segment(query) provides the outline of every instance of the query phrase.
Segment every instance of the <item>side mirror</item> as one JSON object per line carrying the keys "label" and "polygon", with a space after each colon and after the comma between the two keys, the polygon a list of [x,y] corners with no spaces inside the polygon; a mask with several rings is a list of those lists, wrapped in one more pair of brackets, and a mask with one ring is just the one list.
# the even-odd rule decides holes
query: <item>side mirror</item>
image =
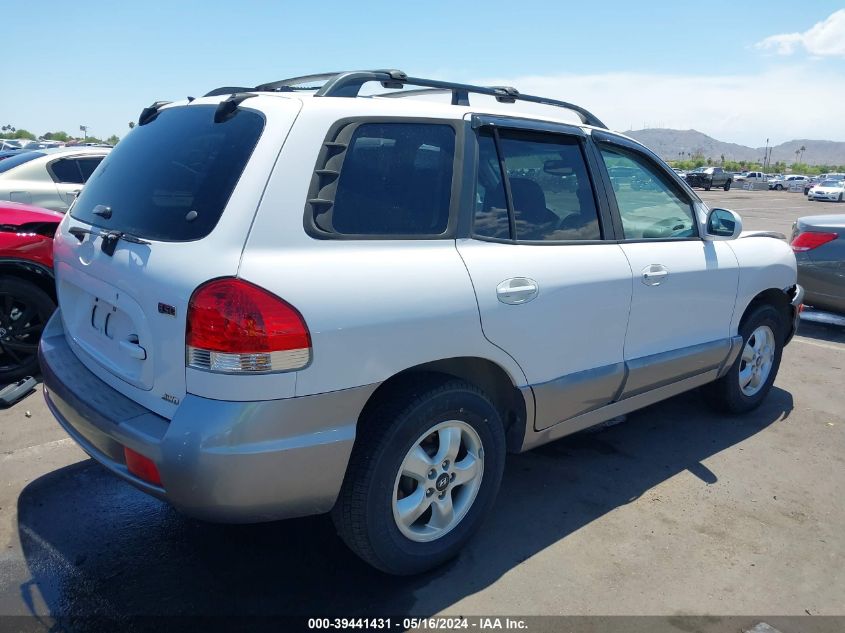
{"label": "side mirror", "polygon": [[742,231],[742,219],[736,212],[725,209],[717,208],[711,210],[707,216],[706,229],[706,238],[713,241],[718,240],[727,240],[736,239]]}

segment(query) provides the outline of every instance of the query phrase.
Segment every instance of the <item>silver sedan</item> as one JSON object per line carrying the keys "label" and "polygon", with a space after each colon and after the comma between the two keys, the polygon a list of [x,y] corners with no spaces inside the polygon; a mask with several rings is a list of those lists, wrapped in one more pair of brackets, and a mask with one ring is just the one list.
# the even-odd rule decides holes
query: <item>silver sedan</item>
{"label": "silver sedan", "polygon": [[0,199],[23,203],[63,212],[67,209],[84,184],[111,149],[107,147],[92,147],[82,146],[24,152],[6,159],[0,162]]}

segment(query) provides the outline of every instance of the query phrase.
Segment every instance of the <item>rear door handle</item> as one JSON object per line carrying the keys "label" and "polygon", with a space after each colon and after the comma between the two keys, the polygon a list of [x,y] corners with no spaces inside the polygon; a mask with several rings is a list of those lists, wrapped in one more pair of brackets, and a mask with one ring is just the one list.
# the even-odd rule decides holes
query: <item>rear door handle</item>
{"label": "rear door handle", "polygon": [[526,303],[536,298],[539,292],[539,286],[533,279],[521,277],[516,277],[505,280],[498,284],[496,291],[497,297],[500,302],[511,305],[517,305]]}
{"label": "rear door handle", "polygon": [[652,264],[642,269],[642,281],[644,285],[655,286],[659,285],[668,278],[669,272],[667,268],[660,264]]}

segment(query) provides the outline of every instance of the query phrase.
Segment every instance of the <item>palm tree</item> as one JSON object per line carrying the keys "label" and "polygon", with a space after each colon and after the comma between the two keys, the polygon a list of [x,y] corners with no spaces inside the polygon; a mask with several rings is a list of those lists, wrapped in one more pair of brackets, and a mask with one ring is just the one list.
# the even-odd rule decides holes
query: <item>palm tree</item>
{"label": "palm tree", "polygon": [[796,149],[794,153],[795,153],[795,162],[797,165],[799,158],[800,149]]}
{"label": "palm tree", "polygon": [[803,155],[806,149],[806,148],[803,144],[800,148],[801,158],[800,157],[800,162],[803,163]]}

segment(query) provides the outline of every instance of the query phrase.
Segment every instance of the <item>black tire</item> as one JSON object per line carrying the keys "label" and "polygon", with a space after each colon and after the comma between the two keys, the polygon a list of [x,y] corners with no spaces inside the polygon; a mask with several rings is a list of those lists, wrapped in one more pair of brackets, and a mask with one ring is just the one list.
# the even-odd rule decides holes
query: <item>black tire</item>
{"label": "black tire", "polygon": [[[504,467],[506,449],[503,426],[500,415],[487,396],[479,389],[463,381],[437,375],[430,375],[398,389],[359,420],[359,430],[339,497],[331,515],[342,539],[363,560],[386,573],[398,575],[416,574],[438,566],[456,555],[476,531],[491,508],[499,488]],[[393,515],[393,502],[397,477],[406,454],[420,437],[438,423],[448,420],[459,420],[472,427],[481,439],[483,467],[480,486],[466,513],[452,529],[434,540],[426,542],[413,541],[401,532]]]}
{"label": "black tire", "polygon": [[729,191],[731,187],[732,181],[730,180],[728,180],[723,187],[724,191]]}
{"label": "black tire", "polygon": [[56,307],[50,296],[37,286],[22,279],[4,276],[0,278],[0,383],[7,383],[38,373],[37,347],[43,329]]}
{"label": "black tire", "polygon": [[[725,376],[705,386],[703,390],[708,403],[716,409],[724,413],[735,414],[745,413],[758,407],[768,394],[776,378],[781,360],[784,343],[786,326],[782,313],[770,304],[761,304],[752,308],[740,325],[739,332],[743,340],[739,355]],[[751,396],[745,395],[740,387],[739,373],[743,365],[742,352],[752,333],[759,327],[764,325],[768,326],[774,334],[774,355],[770,372],[759,391]]]}
{"label": "black tire", "polygon": [[779,191],[783,189],[783,186],[779,184],[778,184],[773,188],[778,191]]}
{"label": "black tire", "polygon": [[843,203],[843,195],[841,192],[840,195],[838,197],[837,202],[841,203],[842,201]]}
{"label": "black tire", "polygon": [[710,191],[712,185],[708,184],[703,187],[705,191]]}

